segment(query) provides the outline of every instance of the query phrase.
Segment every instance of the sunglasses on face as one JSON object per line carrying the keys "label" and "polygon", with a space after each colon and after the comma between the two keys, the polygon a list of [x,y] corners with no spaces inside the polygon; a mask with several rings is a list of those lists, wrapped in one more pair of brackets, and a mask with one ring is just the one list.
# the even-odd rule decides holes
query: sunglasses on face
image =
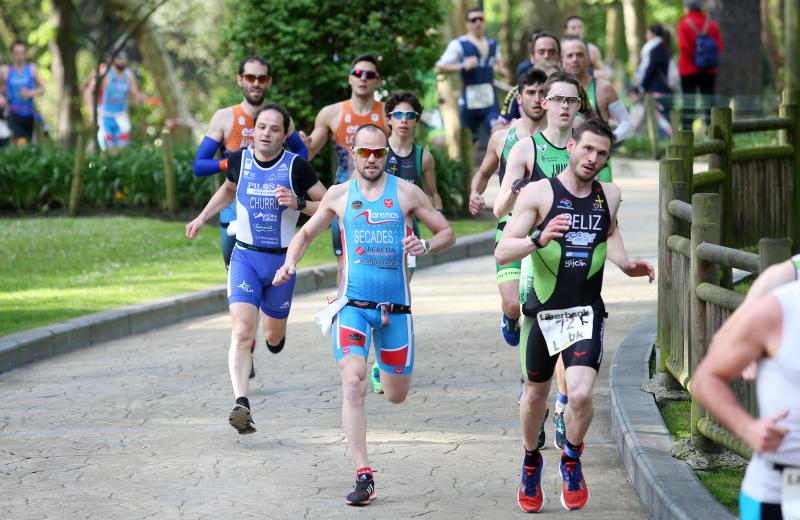
{"label": "sunglasses on face", "polygon": [[570,105],[575,104],[581,104],[581,98],[577,96],[570,96],[554,95],[552,96],[545,97],[545,100],[558,104],[562,104],[565,102]]}
{"label": "sunglasses on face", "polygon": [[248,83],[252,84],[256,82],[261,85],[266,84],[270,77],[269,75],[243,74],[239,76],[244,79]]}
{"label": "sunglasses on face", "polygon": [[353,151],[354,151],[356,155],[362,158],[367,159],[373,154],[377,160],[385,157],[388,153],[388,148],[386,147],[377,148],[359,147],[353,147]]}
{"label": "sunglasses on face", "polygon": [[369,79],[367,80],[377,79],[379,76],[376,71],[365,70],[361,69],[354,69],[350,71],[350,75],[363,79]]}
{"label": "sunglasses on face", "polygon": [[400,121],[404,118],[410,121],[413,121],[417,119],[420,114],[415,111],[394,111],[390,113],[392,119]]}
{"label": "sunglasses on face", "polygon": [[467,20],[471,23],[483,22],[484,21],[484,17],[480,16],[475,16],[477,17],[472,17]]}

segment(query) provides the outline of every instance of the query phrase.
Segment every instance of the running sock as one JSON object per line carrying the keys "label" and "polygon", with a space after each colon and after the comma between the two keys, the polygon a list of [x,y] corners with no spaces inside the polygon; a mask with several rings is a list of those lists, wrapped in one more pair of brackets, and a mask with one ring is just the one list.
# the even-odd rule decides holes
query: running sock
{"label": "running sock", "polygon": [[568,459],[575,460],[579,459],[583,450],[583,443],[577,446],[572,444],[569,440],[565,439],[564,449],[562,459],[566,457]]}
{"label": "running sock", "polygon": [[373,478],[373,473],[371,467],[367,466],[367,467],[360,468],[356,470],[356,479],[358,480],[361,475],[365,474],[369,476],[369,478]]}
{"label": "running sock", "polygon": [[531,451],[525,449],[525,455],[523,463],[526,466],[531,467],[535,466],[539,463],[540,459],[540,453],[538,448]]}
{"label": "running sock", "polygon": [[568,396],[561,393],[557,391],[557,397],[555,407],[555,412],[560,414],[565,412],[568,401]]}
{"label": "running sock", "polygon": [[244,406],[249,409],[250,409],[249,399],[246,397],[238,397],[236,400],[236,404]]}
{"label": "running sock", "polygon": [[280,352],[283,348],[285,344],[286,339],[285,335],[277,345],[272,345],[267,341],[266,340],[266,345],[268,349],[271,353],[276,354]]}

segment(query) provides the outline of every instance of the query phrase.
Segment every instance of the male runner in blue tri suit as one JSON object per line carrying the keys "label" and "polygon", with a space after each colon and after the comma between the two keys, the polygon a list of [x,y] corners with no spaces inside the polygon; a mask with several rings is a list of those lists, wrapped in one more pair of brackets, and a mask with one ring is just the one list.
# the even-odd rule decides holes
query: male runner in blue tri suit
{"label": "male runner in blue tri suit", "polygon": [[[273,286],[293,280],[296,267],[312,240],[338,215],[343,238],[344,258],[338,303],[343,305],[334,320],[334,355],[340,369],[343,394],[342,422],[356,466],[356,484],[345,500],[350,506],[368,505],[375,494],[374,482],[367,455],[364,399],[367,388],[367,355],[373,338],[385,397],[394,404],[404,401],[409,391],[414,360],[414,341],[406,255],[417,256],[444,250],[454,242],[454,234],[446,219],[434,209],[424,192],[415,185],[386,174],[384,167],[389,144],[381,127],[370,125],[361,126],[355,133],[352,155],[357,173],[352,179],[330,188],[315,214],[301,229],[289,245],[284,265],[275,274]],[[434,233],[429,242],[411,234],[411,220],[415,216]]]}
{"label": "male runner in blue tri suit", "polygon": [[0,67],[0,77],[5,81],[5,90],[9,108],[8,120],[14,143],[18,146],[23,146],[32,140],[35,118],[34,97],[42,95],[44,91],[44,84],[38,72],[38,66],[27,61],[27,44],[21,41],[12,43],[11,50],[13,61],[12,65]]}
{"label": "male runner in blue tri suit", "polygon": [[228,277],[228,302],[233,325],[228,362],[236,403],[230,413],[229,422],[241,435],[255,432],[248,399],[248,376],[252,367],[251,345],[254,341],[260,308],[262,326],[267,345],[278,351],[285,344],[286,322],[291,305],[294,281],[279,287],[271,285],[274,273],[284,262],[286,248],[294,235],[299,213],[313,214],[325,191],[308,162],[297,155],[282,148],[291,122],[289,113],[278,104],[266,104],[255,115],[254,143],[252,147],[229,155],[227,179],[198,216],[186,226],[186,236],[193,240],[206,221],[234,201],[239,222]]}

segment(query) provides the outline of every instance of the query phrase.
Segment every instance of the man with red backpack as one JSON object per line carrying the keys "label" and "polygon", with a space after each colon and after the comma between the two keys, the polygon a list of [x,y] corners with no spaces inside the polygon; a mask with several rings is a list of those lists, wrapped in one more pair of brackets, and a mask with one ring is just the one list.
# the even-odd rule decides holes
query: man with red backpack
{"label": "man with red backpack", "polygon": [[[677,25],[677,37],[680,54],[678,66],[683,96],[682,128],[690,130],[699,111],[707,125],[709,121],[708,106],[714,93],[717,70],[723,49],[723,45],[717,23],[703,13],[703,0],[684,0],[684,6],[687,12]],[[698,104],[695,100],[695,94],[699,90],[701,97]]]}

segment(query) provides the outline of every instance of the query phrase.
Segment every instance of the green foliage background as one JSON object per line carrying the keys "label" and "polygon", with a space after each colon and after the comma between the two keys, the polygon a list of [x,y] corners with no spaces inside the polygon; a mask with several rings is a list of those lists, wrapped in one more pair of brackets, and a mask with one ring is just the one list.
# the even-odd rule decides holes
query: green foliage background
{"label": "green foliage background", "polygon": [[290,3],[279,0],[238,0],[229,2],[229,13],[237,13],[223,26],[223,39],[229,50],[227,54],[242,57],[251,54],[264,55],[274,68],[274,82],[268,97],[287,106],[300,129],[312,128],[315,114],[324,106],[350,97],[347,79],[351,60],[361,54],[374,54],[381,62],[382,83],[381,92],[404,88],[421,93],[422,87],[418,72],[432,69],[445,44],[436,29],[443,21],[445,4],[435,0],[353,0],[346,2],[335,0],[296,0]]}

